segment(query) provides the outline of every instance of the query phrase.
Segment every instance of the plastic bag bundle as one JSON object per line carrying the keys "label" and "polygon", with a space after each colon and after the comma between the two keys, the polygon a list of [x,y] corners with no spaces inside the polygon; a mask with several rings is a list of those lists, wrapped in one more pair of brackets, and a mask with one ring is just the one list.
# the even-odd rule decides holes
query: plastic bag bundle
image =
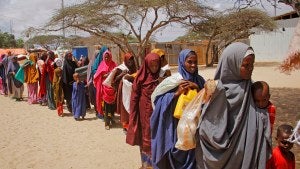
{"label": "plastic bag bundle", "polygon": [[178,123],[177,129],[177,133],[178,139],[175,145],[176,148],[182,150],[188,150],[192,149],[196,147],[195,135],[197,128],[201,112],[202,104],[208,103],[216,87],[216,84],[214,80],[208,80],[205,84],[203,89],[190,101],[183,111],[183,113]]}

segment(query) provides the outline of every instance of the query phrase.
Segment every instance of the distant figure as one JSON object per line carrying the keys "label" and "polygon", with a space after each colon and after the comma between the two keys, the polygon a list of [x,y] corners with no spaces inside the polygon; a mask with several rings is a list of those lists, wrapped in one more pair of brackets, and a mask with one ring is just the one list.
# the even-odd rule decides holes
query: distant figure
{"label": "distant figure", "polygon": [[267,165],[267,169],[295,169],[295,157],[293,153],[293,152],[290,151],[294,144],[288,141],[287,141],[292,134],[293,132],[293,127],[289,125],[285,124],[278,126],[276,139],[277,141],[277,148],[276,146],[273,150],[271,159],[268,161]]}
{"label": "distant figure", "polygon": [[0,58],[0,76],[2,84],[2,91],[1,89],[0,93],[6,96],[8,95],[7,87],[6,78],[6,73],[7,65],[5,65],[4,57],[5,59],[6,57],[5,53],[4,55],[3,53]]}
{"label": "distant figure", "polygon": [[64,61],[62,75],[62,82],[63,86],[64,98],[66,101],[67,108],[69,112],[73,112],[72,109],[72,101],[71,103],[72,95],[72,85],[74,81],[73,79],[73,75],[75,71],[75,68],[77,68],[76,62],[73,60],[73,56],[71,52],[67,52],[65,56]]}
{"label": "distant figure", "polygon": [[35,53],[31,53],[29,56],[30,64],[28,65],[24,68],[25,74],[25,83],[27,83],[28,93],[28,103],[31,104],[36,104],[38,101],[38,87],[39,73],[37,68],[36,67],[37,60],[37,56]]}
{"label": "distant figure", "polygon": [[22,94],[23,96],[24,87],[23,83],[15,79],[14,77],[18,70],[19,70],[20,66],[17,60],[17,56],[13,56],[10,61],[8,65],[8,74],[7,76],[9,80],[11,85],[12,85],[12,91],[13,93],[12,98],[15,99],[17,100],[15,101],[19,101],[23,100]]}
{"label": "distant figure", "polygon": [[274,124],[275,122],[276,108],[270,101],[270,97],[269,86],[266,82],[262,81],[258,81],[254,83],[253,83],[251,87],[251,89],[254,101],[256,106],[261,109],[267,109],[269,114],[270,123],[271,127],[271,132],[272,134]]}
{"label": "distant figure", "polygon": [[74,118],[76,121],[79,120],[80,116],[81,116],[83,120],[86,114],[86,106],[85,89],[85,83],[79,80],[79,76],[78,73],[74,73],[73,76],[74,80],[73,84],[72,99],[72,109]]}
{"label": "distant figure", "polygon": [[38,101],[42,106],[46,106],[47,105],[46,88],[46,73],[45,62],[47,58],[47,54],[45,53],[43,53],[40,57],[38,61],[37,62],[39,73],[39,86]]}
{"label": "distant figure", "polygon": [[63,107],[64,97],[62,85],[62,68],[61,70],[62,64],[62,60],[58,58],[57,57],[54,61],[54,75],[52,85],[54,93],[54,99],[56,104],[56,108],[57,110],[58,116],[63,116]]}
{"label": "distant figure", "polygon": [[[130,97],[132,86],[133,79],[131,82],[128,77],[134,77],[136,74],[137,69],[134,60],[134,56],[130,53],[126,53],[124,56],[123,63],[120,65],[116,67],[116,73],[113,82],[113,86],[116,90],[116,100],[117,112],[120,116],[120,121],[122,124],[124,133],[126,133],[128,128],[129,120],[129,113],[128,106],[130,104],[124,105],[124,103],[130,103]],[[126,94],[126,97],[124,97],[124,94]],[[127,109],[125,108],[127,105]]]}
{"label": "distant figure", "polygon": [[56,107],[54,99],[54,95],[53,91],[52,84],[54,73],[54,67],[53,63],[55,58],[54,52],[50,51],[48,52],[48,56],[45,62],[46,81],[46,87],[47,93],[46,91],[47,99],[47,104],[49,109],[54,110],[56,109]]}

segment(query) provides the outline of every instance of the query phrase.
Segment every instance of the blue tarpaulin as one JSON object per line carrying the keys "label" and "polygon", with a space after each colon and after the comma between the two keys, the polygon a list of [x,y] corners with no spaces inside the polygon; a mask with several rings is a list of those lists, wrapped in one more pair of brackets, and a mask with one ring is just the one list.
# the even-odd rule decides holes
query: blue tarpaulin
{"label": "blue tarpaulin", "polygon": [[81,56],[88,57],[88,48],[85,46],[75,46],[77,47],[73,47],[72,52],[73,56],[78,60],[79,60]]}

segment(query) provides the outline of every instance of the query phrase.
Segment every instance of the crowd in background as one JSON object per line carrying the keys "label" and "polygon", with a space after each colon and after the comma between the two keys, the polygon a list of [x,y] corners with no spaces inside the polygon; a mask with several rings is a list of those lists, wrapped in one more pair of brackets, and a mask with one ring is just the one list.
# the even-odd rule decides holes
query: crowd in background
{"label": "crowd in background", "polygon": [[[27,87],[28,94],[27,103],[32,104],[39,104],[57,112],[58,116],[64,116],[64,105],[77,121],[84,120],[88,109],[93,105],[96,116],[104,121],[106,131],[115,125],[115,112],[119,115],[123,130],[126,135],[126,144],[139,146],[142,164],[142,168],[182,168],[186,169],[201,168],[272,168],[276,165],[295,168],[295,156],[289,151],[293,144],[287,140],[292,133],[292,128],[288,126],[280,126],[277,131],[278,147],[272,157],[271,135],[275,116],[274,106],[270,102],[269,86],[264,82],[253,84],[251,79],[255,55],[251,47],[242,43],[233,43],[224,50],[215,75],[216,87],[212,95],[205,102],[201,102],[201,111],[198,118],[193,135],[194,147],[188,150],[182,150],[175,146],[178,140],[177,129],[180,120],[173,115],[177,108],[176,106],[180,96],[185,94],[192,90],[199,91],[206,90],[206,81],[199,73],[197,62],[197,53],[189,49],[183,49],[178,55],[178,72],[171,74],[170,68],[165,57],[165,52],[161,49],[153,49],[145,58],[139,69],[135,62],[134,54],[129,53],[124,54],[122,65],[117,65],[113,58],[109,48],[102,46],[92,58],[82,57],[77,61],[71,52],[67,52],[63,58],[59,58],[51,51],[40,53],[30,53],[28,58],[19,58],[11,53],[0,57],[1,94],[8,96],[17,101],[23,101],[24,82]],[[23,59],[22,64],[17,61]]]}

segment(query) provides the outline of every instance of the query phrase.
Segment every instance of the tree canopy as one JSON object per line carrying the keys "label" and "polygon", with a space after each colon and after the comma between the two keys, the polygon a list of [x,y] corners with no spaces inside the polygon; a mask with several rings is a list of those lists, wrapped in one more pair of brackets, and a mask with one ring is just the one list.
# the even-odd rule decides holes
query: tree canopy
{"label": "tree canopy", "polygon": [[242,39],[247,38],[256,31],[271,31],[276,28],[276,24],[271,17],[267,15],[267,13],[257,9],[245,9],[239,10],[231,11],[225,14],[220,12],[216,12],[207,17],[207,19],[201,21],[196,24],[195,25],[192,31],[193,36],[201,39],[205,39],[209,40],[207,48],[206,57],[206,66],[211,66],[214,60],[213,58],[209,64],[208,62],[208,52],[211,47],[211,43],[214,42],[214,45],[218,46],[219,50],[221,50],[226,46],[234,41],[238,39]]}
{"label": "tree canopy", "polygon": [[0,30],[0,48],[22,48],[24,45],[24,41],[22,39],[18,39],[16,40],[14,35],[6,32],[1,32]]}
{"label": "tree canopy", "polygon": [[[46,26],[48,30],[60,30],[64,28],[76,28],[88,32],[101,38],[109,40],[118,45],[122,51],[130,52],[137,56],[143,56],[144,51],[150,40],[156,32],[170,24],[175,23],[182,24],[187,26],[196,21],[204,17],[209,9],[210,8],[204,6],[196,0],[186,0],[184,1],[172,0],[95,0],[89,0],[79,4],[71,6],[58,10],[51,20]],[[129,43],[128,37],[131,36],[137,41],[138,47],[137,51],[133,51]]]}

